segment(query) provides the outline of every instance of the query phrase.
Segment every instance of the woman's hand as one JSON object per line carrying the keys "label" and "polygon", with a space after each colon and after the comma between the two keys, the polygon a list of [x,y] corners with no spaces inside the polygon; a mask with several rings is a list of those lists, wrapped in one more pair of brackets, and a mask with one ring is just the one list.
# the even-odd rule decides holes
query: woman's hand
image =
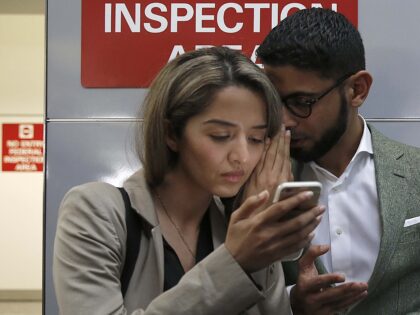
{"label": "woman's hand", "polygon": [[317,206],[302,213],[291,219],[284,220],[284,216],[290,211],[305,201],[311,198],[312,192],[303,192],[273,204],[266,208],[260,209],[267,203],[269,196],[267,189],[259,194],[249,197],[245,201],[231,216],[226,238],[225,245],[235,259],[246,272],[253,272],[261,269],[278,260],[299,250],[307,245],[314,236],[313,231],[319,223],[321,219],[321,214],[325,211],[325,207],[321,206]]}
{"label": "woman's hand", "polygon": [[244,190],[243,200],[264,190],[269,191],[269,197],[263,206],[268,206],[271,204],[276,188],[280,183],[293,180],[293,176],[291,171],[290,154],[290,131],[285,129],[283,124],[280,131],[276,136],[271,139],[267,139],[267,143],[266,148],[260,160],[248,181]]}

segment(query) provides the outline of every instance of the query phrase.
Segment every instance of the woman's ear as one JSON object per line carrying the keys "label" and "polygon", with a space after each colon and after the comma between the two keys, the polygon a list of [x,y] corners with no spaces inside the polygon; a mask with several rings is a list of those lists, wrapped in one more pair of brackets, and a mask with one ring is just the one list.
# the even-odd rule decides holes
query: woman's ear
{"label": "woman's ear", "polygon": [[174,152],[177,152],[178,150],[178,140],[176,135],[174,131],[173,130],[172,126],[168,120],[165,120],[164,124],[165,128],[165,138],[167,146]]}
{"label": "woman's ear", "polygon": [[369,72],[365,70],[362,70],[351,76],[352,81],[351,86],[352,90],[351,101],[351,106],[356,107],[360,107],[368,96],[373,79]]}

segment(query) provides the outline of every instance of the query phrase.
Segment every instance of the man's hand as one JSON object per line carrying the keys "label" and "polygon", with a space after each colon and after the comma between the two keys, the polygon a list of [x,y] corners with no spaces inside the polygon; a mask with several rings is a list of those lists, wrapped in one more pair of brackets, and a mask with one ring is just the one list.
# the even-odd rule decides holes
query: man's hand
{"label": "man's hand", "polygon": [[296,285],[292,289],[290,293],[290,298],[292,310],[295,315],[306,314],[316,315],[333,314],[344,310],[353,304],[361,300],[367,296],[367,291],[368,285],[364,282],[351,282],[335,286],[336,283],[342,283],[346,280],[343,275],[335,273],[319,275],[315,266],[314,262],[316,258],[326,253],[329,249],[327,245],[316,246],[312,245],[306,252],[298,262],[299,268],[299,274]]}

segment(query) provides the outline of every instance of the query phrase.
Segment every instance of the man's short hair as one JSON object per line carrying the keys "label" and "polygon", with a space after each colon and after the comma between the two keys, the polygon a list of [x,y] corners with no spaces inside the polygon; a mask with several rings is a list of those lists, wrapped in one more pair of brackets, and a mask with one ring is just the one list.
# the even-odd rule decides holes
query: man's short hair
{"label": "man's short hair", "polygon": [[275,66],[291,65],[302,70],[314,71],[326,78],[337,78],[347,74],[352,74],[365,69],[365,54],[362,39],[357,29],[341,14],[328,9],[314,8],[299,11],[285,19],[270,32],[256,52],[264,64]]}

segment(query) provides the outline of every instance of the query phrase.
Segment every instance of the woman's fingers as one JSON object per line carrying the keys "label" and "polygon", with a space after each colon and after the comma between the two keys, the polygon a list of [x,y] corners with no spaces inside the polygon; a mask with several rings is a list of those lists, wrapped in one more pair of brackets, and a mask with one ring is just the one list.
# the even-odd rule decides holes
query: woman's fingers
{"label": "woman's fingers", "polygon": [[284,125],[282,125],[281,130],[272,138],[266,140],[265,149],[259,162],[253,172],[247,184],[245,191],[245,197],[253,195],[262,190],[267,189],[272,196],[276,188],[280,183],[291,180],[290,145],[290,131],[285,129]]}
{"label": "woman's fingers", "polygon": [[270,170],[270,176],[274,177],[277,185],[283,182],[291,180],[291,173],[290,150],[290,130],[286,130],[283,124],[277,140],[276,151],[272,158],[273,163]]}
{"label": "woman's fingers", "polygon": [[313,237],[313,231],[320,222],[320,215],[324,212],[324,207],[318,206],[308,210],[290,219],[285,220],[284,215],[296,208],[301,203],[311,197],[312,192],[303,192],[276,203],[267,208],[260,210],[261,206],[267,201],[269,194],[266,190],[260,194],[247,198],[241,207],[232,214],[231,220],[229,226],[225,245],[241,266],[248,271],[254,271],[259,269],[290,254],[299,250],[307,245]]}
{"label": "woman's fingers", "polygon": [[281,171],[280,177],[279,177],[281,182],[287,181],[291,181],[293,180],[293,176],[291,167],[290,154],[290,147],[291,135],[290,130],[286,130],[285,133],[284,148],[284,152],[283,161],[284,161],[282,170]]}
{"label": "woman's fingers", "polygon": [[273,149],[273,155],[271,167],[274,170],[280,170],[282,167],[283,162],[284,164],[284,152],[285,132],[285,128],[283,124],[279,133],[276,140],[277,140],[275,144],[276,144],[275,149]]}
{"label": "woman's fingers", "polygon": [[299,205],[312,198],[314,193],[311,191],[304,191],[287,198],[276,202],[262,212],[261,211],[260,215],[265,217],[264,221],[273,221],[271,222],[277,221],[283,218],[287,214],[294,209],[297,209]]}
{"label": "woman's fingers", "polygon": [[325,210],[324,206],[319,205],[291,219],[287,220],[281,220],[282,226],[282,230],[284,231],[284,235],[297,233],[295,232],[301,229],[311,223],[315,227],[319,224],[323,214]]}
{"label": "woman's fingers", "polygon": [[235,211],[233,213],[231,217],[232,222],[237,222],[241,220],[249,218],[253,213],[255,211],[261,206],[268,200],[269,194],[267,190],[264,190],[257,195],[253,195],[253,196],[247,198],[239,208]]}
{"label": "woman's fingers", "polygon": [[[313,233],[312,233],[319,224],[321,219],[321,216],[314,217],[315,213],[319,213],[317,209],[313,208],[314,213],[309,213],[299,218],[287,221],[281,221],[273,222],[265,227],[267,234],[272,234],[272,241],[280,244],[280,246],[289,247],[295,246],[299,249],[306,245],[313,237]],[[295,223],[297,219],[299,223]],[[303,242],[303,246],[299,245]]]}
{"label": "woman's fingers", "polygon": [[256,180],[257,179],[256,176],[258,176],[262,173],[264,169],[264,165],[266,160],[267,153],[270,148],[272,141],[270,138],[266,138],[265,141],[265,145],[263,153],[259,161],[254,170],[253,174],[257,175],[255,176],[251,176],[255,178],[252,179]]}
{"label": "woman's fingers", "polygon": [[279,170],[283,162],[284,150],[285,132],[285,128],[282,124],[281,130],[271,139],[268,147],[261,161],[260,166],[260,170],[259,174],[262,172],[267,172],[267,176],[273,173],[273,170]]}

